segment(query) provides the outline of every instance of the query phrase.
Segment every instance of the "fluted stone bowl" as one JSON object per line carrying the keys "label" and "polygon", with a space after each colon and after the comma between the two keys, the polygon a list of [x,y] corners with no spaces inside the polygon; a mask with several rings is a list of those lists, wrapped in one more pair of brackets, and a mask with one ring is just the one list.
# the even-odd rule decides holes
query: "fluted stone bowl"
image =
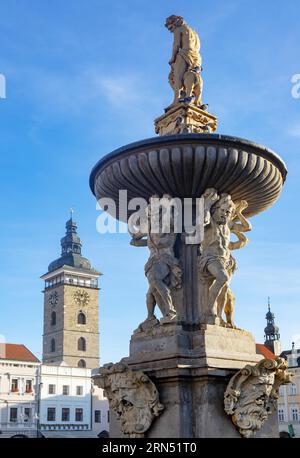
{"label": "fluted stone bowl", "polygon": [[234,201],[244,200],[248,201],[248,208],[243,212],[247,216],[256,215],[271,206],[279,196],[287,174],[286,166],[279,156],[268,148],[250,141],[234,137],[215,134],[183,134],[177,135],[156,137],[129,144],[114,151],[102,158],[94,167],[90,176],[90,187],[97,199],[108,197],[114,199],[118,209],[119,190],[127,190],[129,199],[137,197],[142,197],[148,200],[154,193],[162,196],[165,192],[173,197],[200,197],[207,187],[212,187],[221,192],[230,193]]}

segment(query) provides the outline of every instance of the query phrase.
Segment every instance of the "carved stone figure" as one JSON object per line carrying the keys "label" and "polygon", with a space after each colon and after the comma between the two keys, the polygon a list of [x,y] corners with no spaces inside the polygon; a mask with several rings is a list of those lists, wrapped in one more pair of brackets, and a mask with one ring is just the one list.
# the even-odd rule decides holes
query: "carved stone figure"
{"label": "carved stone figure", "polygon": [[147,375],[140,371],[133,371],[126,365],[122,363],[113,364],[111,363],[101,367],[99,374],[94,377],[94,382],[100,387],[104,389],[104,393],[109,401],[110,409],[114,410],[121,423],[121,429],[124,435],[131,438],[139,438],[144,437],[144,433],[149,429],[154,419],[162,413],[164,407],[159,401],[159,394],[154,384]]}
{"label": "carved stone figure", "polygon": [[276,409],[276,402],[278,398],[278,392],[280,385],[290,383],[292,375],[286,371],[287,367],[287,362],[282,358],[279,357],[274,360],[264,359],[254,366],[248,365],[234,375],[231,379],[227,387],[224,397],[225,412],[231,416],[232,421],[243,437],[248,438],[254,435],[262,426],[268,418]]}
{"label": "carved stone figure", "polygon": [[[173,231],[172,226],[172,216],[168,232],[163,232],[166,230],[163,226],[162,215],[160,211],[156,215],[151,212],[151,204],[147,207],[148,227],[148,233],[141,232],[131,233],[132,237],[131,244],[135,246],[148,246],[150,253],[149,258],[145,266],[145,274],[149,283],[149,287],[146,298],[148,314],[144,327],[146,327],[151,322],[157,322],[154,312],[156,304],[158,306],[163,316],[162,323],[173,321],[176,317],[176,310],[172,296],[172,291],[181,288],[181,280],[182,272],[173,250],[176,239],[176,235]],[[164,195],[162,199],[171,200],[170,196]],[[154,231],[152,226],[157,226],[160,231]],[[152,199],[158,197],[153,195]]]}
{"label": "carved stone figure", "polygon": [[[236,204],[232,200],[230,194],[221,194],[220,197],[215,189],[209,187],[203,195],[204,201],[204,237],[200,249],[201,253],[198,264],[200,277],[204,283],[208,284],[208,296],[204,305],[203,300],[201,306],[205,305],[206,313],[206,323],[213,324],[226,325],[221,315],[225,310],[227,321],[227,326],[234,327],[233,318],[234,300],[234,296],[232,292],[229,288],[229,283],[233,274],[236,269],[236,262],[231,254],[231,250],[238,249],[246,245],[248,241],[243,233],[251,230],[251,225],[241,213],[248,206],[246,201],[242,201]],[[231,233],[235,234],[238,240],[233,242],[230,239]]]}
{"label": "carved stone figure", "polygon": [[200,49],[200,40],[198,34],[192,29],[188,25],[181,16],[172,15],[167,18],[165,25],[170,32],[174,34],[174,39],[172,56],[169,62],[171,69],[169,76],[169,81],[174,93],[174,97],[173,104],[177,104],[179,101],[188,103],[193,101],[195,105],[202,105],[201,98],[203,83],[201,76],[202,66],[202,61],[199,53]]}

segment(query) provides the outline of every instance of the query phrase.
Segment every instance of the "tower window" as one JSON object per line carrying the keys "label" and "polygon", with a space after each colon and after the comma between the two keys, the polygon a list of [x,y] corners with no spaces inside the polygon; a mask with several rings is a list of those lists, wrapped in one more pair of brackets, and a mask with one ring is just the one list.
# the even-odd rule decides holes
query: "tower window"
{"label": "tower window", "polygon": [[51,343],[50,346],[51,350],[49,351],[54,352],[56,351],[56,346],[55,339],[51,339]]}
{"label": "tower window", "polygon": [[78,350],[81,351],[86,351],[86,340],[82,337],[78,339]]}
{"label": "tower window", "polygon": [[54,310],[51,314],[51,326],[55,326],[56,324],[56,313]]}
{"label": "tower window", "polygon": [[78,315],[78,321],[77,319],[78,324],[85,325],[86,323],[86,317],[84,313],[82,312],[81,311]]}
{"label": "tower window", "polygon": [[79,359],[78,366],[80,368],[86,368],[86,364],[85,360],[81,359],[80,361]]}

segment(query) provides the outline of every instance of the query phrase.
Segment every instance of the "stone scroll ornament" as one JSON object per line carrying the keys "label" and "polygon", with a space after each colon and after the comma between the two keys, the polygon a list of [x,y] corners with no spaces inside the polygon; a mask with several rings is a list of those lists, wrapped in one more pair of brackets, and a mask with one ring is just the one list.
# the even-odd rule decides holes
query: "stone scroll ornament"
{"label": "stone scroll ornament", "polygon": [[[149,250],[149,258],[145,266],[145,274],[147,278],[149,286],[146,299],[148,315],[145,321],[140,324],[140,329],[147,329],[159,323],[154,314],[155,308],[157,305],[162,315],[161,323],[168,323],[176,320],[177,315],[176,308],[173,297],[173,292],[182,287],[182,273],[178,260],[174,254],[174,246],[176,239],[176,235],[174,232],[174,215],[170,214],[170,219],[164,220],[162,211],[169,208],[172,198],[165,193],[161,199],[155,195],[150,198],[150,202],[146,210],[145,217],[147,230],[145,231],[140,229],[134,232],[129,230],[132,236],[131,245],[141,247],[147,246]],[[164,227],[165,222],[169,222],[168,227]]]}
{"label": "stone scroll ornament", "polygon": [[[205,322],[209,324],[225,326],[234,328],[233,315],[235,298],[229,286],[232,277],[236,269],[236,261],[231,252],[232,250],[239,249],[245,246],[249,242],[244,233],[252,230],[252,226],[242,213],[248,207],[248,203],[244,200],[234,203],[230,195],[226,193],[219,194],[217,190],[213,188],[208,188],[202,196],[204,200],[204,237],[199,250],[198,268],[201,281],[206,284],[208,291],[208,295],[203,301],[202,307],[206,311],[205,318]],[[231,241],[232,233],[236,236],[237,241]],[[225,312],[226,318],[226,323],[222,317],[222,312]]]}
{"label": "stone scroll ornament", "polygon": [[98,375],[94,378],[97,385],[105,390],[104,392],[109,401],[110,409],[114,410],[121,423],[121,430],[126,437],[133,438],[142,438],[151,425],[155,418],[159,416],[165,408],[159,401],[159,394],[156,387],[149,377],[141,371],[133,371],[126,365],[122,363],[113,364],[111,363],[102,367]]}
{"label": "stone scroll ornament", "polygon": [[261,428],[268,418],[276,409],[276,402],[278,398],[278,392],[280,385],[290,383],[292,375],[286,371],[287,367],[287,361],[277,356],[276,360],[264,359],[254,366],[247,365],[232,377],[227,387],[224,397],[225,412],[231,416],[231,420],[238,430],[242,437],[247,438],[251,437]]}

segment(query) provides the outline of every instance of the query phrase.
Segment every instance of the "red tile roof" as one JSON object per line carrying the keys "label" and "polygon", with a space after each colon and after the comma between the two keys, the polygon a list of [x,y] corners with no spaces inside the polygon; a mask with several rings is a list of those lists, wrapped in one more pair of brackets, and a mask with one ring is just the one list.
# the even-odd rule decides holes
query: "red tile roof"
{"label": "red tile roof", "polygon": [[256,353],[259,354],[260,354],[265,357],[263,358],[275,360],[276,359],[276,355],[267,347],[263,344],[256,344]]}
{"label": "red tile roof", "polygon": [[10,343],[4,344],[0,343],[0,359],[31,362],[40,362],[38,358],[33,355],[26,346],[18,344],[8,344]]}

